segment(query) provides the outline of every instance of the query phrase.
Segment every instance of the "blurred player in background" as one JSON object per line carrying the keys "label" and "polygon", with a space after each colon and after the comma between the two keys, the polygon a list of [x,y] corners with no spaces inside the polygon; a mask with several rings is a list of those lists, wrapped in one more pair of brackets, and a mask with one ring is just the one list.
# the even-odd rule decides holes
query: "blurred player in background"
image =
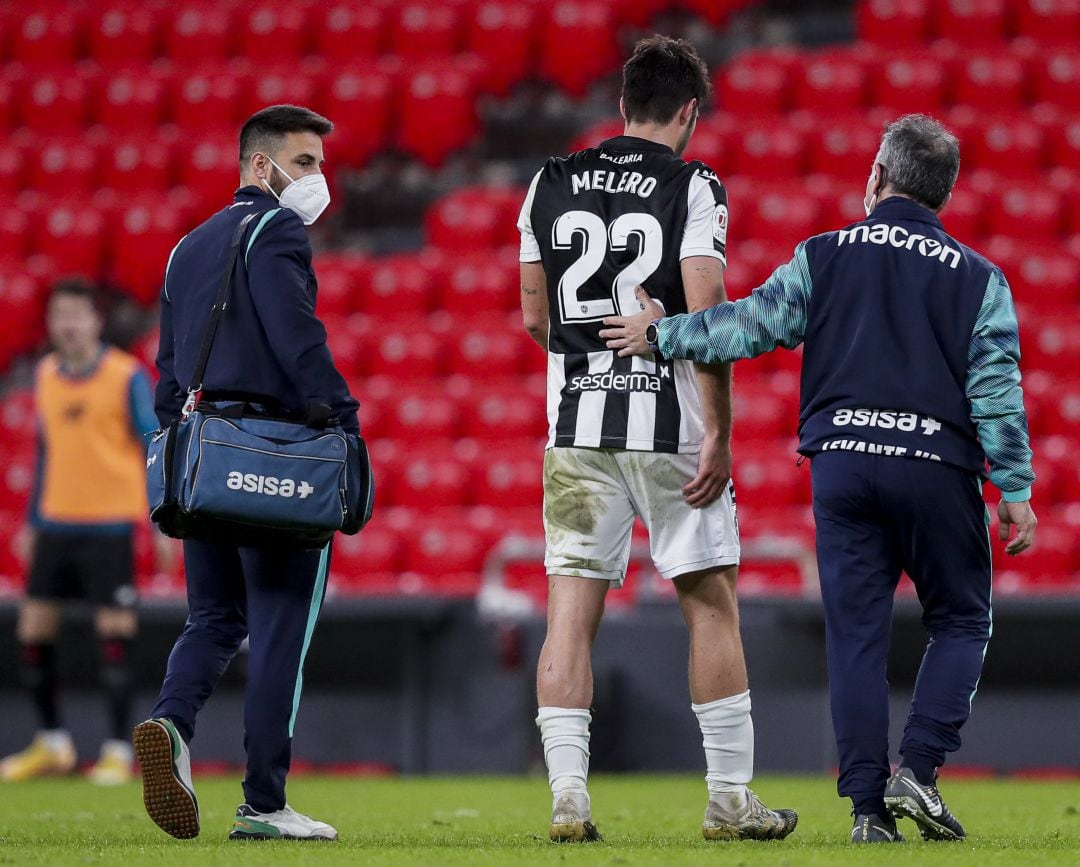
{"label": "blurred player in background", "polygon": [[[645,313],[611,320],[604,334],[619,355],[729,361],[804,344],[799,433],[801,454],[811,457],[816,544],[825,621],[830,696],[839,760],[838,793],[853,802],[852,843],[902,842],[893,817],[912,817],[925,840],[962,840],[966,831],[944,803],[936,784],[938,769],[961,744],[960,731],[970,713],[992,629],[990,518],[981,494],[985,469],[1003,497],[998,505],[999,532],[1011,556],[1032,546],[1037,521],[1029,503],[1034,480],[1020,377],[1018,326],[1009,287],[1000,268],[946,234],[937,215],[947,204],[960,167],[958,140],[931,117],[910,114],[887,126],[871,169],[864,200],[867,219],[838,232],[823,233],[797,245],[794,256],[749,297],[692,315],[668,317],[641,292]],[[903,570],[915,584],[929,637],[900,748],[900,768],[890,776],[887,662],[894,593]]]}
{"label": "blurred player in background", "polygon": [[[59,709],[56,646],[62,601],[81,598],[96,607],[95,626],[101,647],[101,685],[108,704],[110,736],[89,776],[100,784],[120,784],[132,778],[132,751],[127,738],[131,720],[132,684],[128,651],[136,630],[133,548],[134,526],[147,520],[144,435],[158,428],[148,378],[137,359],[102,342],[103,318],[91,286],[69,280],[54,287],[47,306],[47,329],[54,350],[36,368],[35,399],[39,436],[39,457],[28,523],[20,532],[19,547],[30,564],[27,593],[18,615],[17,637],[21,647],[23,677],[32,697],[42,727],[28,748],[0,762],[0,780],[17,781],[47,774],[70,772],[76,765],[76,754]],[[156,533],[160,556],[169,556],[170,542]]]}
{"label": "blurred player in background", "polygon": [[662,576],[673,581],[690,635],[690,696],[704,739],[709,799],[702,830],[708,839],[782,839],[796,827],[795,812],[768,810],[747,786],[752,776],[754,743],[749,694],[739,628],[736,581],[740,550],[731,473],[730,366],[619,357],[607,348],[598,333],[604,316],[641,310],[634,288],[640,283],[672,313],[704,309],[725,299],[727,193],[709,167],[680,159],[711,89],[707,69],[690,43],[656,35],[639,43],[625,66],[621,110],[626,122],[625,134],[565,158],[552,158],[534,178],[520,215],[522,307],[526,328],[548,355],[548,410],[550,433],[544,465],[546,568],[549,579],[548,628],[537,674],[538,719],[553,796],[552,840],[597,840],[587,787],[592,692],[591,650],[610,586],[619,587],[625,578],[635,514],[648,528],[653,562]]}

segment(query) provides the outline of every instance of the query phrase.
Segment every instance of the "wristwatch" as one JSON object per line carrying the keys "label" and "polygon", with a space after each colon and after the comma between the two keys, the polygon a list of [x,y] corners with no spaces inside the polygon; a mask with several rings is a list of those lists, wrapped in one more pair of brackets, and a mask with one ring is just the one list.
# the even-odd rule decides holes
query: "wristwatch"
{"label": "wristwatch", "polygon": [[644,332],[644,337],[648,347],[652,352],[659,352],[658,339],[658,325],[661,319],[655,319],[649,323]]}

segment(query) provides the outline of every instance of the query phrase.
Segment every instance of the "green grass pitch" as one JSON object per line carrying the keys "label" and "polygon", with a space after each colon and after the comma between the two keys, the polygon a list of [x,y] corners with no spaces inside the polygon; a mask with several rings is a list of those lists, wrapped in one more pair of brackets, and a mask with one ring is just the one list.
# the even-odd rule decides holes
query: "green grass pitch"
{"label": "green grass pitch", "polygon": [[225,839],[240,793],[238,779],[215,778],[196,781],[202,809],[202,835],[195,841],[175,841],[160,832],[143,813],[138,785],[104,790],[77,779],[0,785],[0,865],[152,864],[161,867],[201,865],[315,865],[327,863],[386,865],[703,865],[949,864],[1080,864],[1080,782],[942,781],[943,795],[969,831],[969,840],[959,844],[923,843],[909,820],[901,824],[907,844],[856,848],[847,842],[850,819],[829,778],[761,777],[753,787],[771,806],[794,807],[800,814],[799,828],[784,842],[708,843],[701,838],[699,825],[705,802],[704,782],[697,776],[598,776],[591,783],[595,819],[606,840],[598,845],[555,845],[546,839],[550,800],[543,778],[350,779],[303,776],[290,782],[290,800],[297,809],[334,823],[342,836],[337,843],[230,843]]}

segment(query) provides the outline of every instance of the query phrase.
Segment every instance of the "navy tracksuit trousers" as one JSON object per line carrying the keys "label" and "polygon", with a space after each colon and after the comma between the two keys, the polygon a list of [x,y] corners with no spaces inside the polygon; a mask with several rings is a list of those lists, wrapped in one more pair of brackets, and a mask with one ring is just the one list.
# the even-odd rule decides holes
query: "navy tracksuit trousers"
{"label": "navy tracksuit trousers", "polygon": [[902,570],[908,574],[916,587],[929,640],[918,675],[900,752],[905,761],[938,767],[960,746],[959,731],[968,718],[991,631],[991,563],[987,514],[976,475],[936,461],[828,451],[813,457],[812,474],[817,553],[825,618],[830,699],[839,759],[838,793],[858,803],[881,798],[889,775],[887,662],[894,592]]}
{"label": "navy tracksuit trousers", "polygon": [[162,689],[152,717],[170,717],[188,742],[194,735],[196,717],[246,636],[249,640],[248,675],[245,696],[244,725],[247,768],[244,785],[245,801],[258,812],[272,812],[285,807],[285,780],[290,766],[292,733],[301,693],[303,664],[323,600],[329,563],[329,546],[321,552],[292,547],[248,548],[185,540],[184,551],[189,614],[184,630],[171,652]]}

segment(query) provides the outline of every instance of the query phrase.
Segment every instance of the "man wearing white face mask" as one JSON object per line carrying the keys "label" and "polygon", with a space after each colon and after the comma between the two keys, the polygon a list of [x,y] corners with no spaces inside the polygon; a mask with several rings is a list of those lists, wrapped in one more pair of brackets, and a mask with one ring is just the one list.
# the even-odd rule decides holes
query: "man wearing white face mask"
{"label": "man wearing white face mask", "polygon": [[[306,229],[326,209],[330,199],[323,171],[323,137],[333,129],[329,121],[306,108],[279,104],[256,113],[242,127],[239,144],[241,186],[232,203],[182,238],[169,257],[161,294],[161,324],[155,409],[163,428],[179,417],[188,387],[197,387],[203,399],[255,403],[276,415],[339,420],[344,430],[358,434],[357,404],[333,362],[322,323],[315,317],[316,283]],[[289,769],[293,729],[301,696],[303,665],[325,592],[330,550],[314,551],[284,544],[269,548],[184,540],[189,618],[172,652],[159,700],[149,719],[135,728],[134,741],[142,772],[146,810],[157,825],[176,838],[189,838],[199,834],[199,810],[191,779],[189,747],[198,713],[245,638],[250,637],[244,723],[247,764],[243,802],[237,811],[231,839],[337,839],[335,828],[295,812],[285,801],[285,780]],[[239,243],[228,300],[201,384],[192,382],[206,325],[235,242]]]}

